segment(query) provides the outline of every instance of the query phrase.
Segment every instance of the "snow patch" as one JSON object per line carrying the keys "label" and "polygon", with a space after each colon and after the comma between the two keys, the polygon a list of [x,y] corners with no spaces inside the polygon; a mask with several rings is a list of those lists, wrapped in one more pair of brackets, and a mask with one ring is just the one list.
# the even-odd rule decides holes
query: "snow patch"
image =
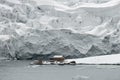
{"label": "snow patch", "polygon": [[107,55],[101,56],[92,57],[84,58],[75,59],[71,59],[65,60],[69,62],[70,61],[76,61],[76,63],[81,64],[120,64],[120,54],[115,54],[111,55]]}
{"label": "snow patch", "polygon": [[0,40],[2,41],[6,41],[11,39],[11,36],[9,35],[0,35]]}

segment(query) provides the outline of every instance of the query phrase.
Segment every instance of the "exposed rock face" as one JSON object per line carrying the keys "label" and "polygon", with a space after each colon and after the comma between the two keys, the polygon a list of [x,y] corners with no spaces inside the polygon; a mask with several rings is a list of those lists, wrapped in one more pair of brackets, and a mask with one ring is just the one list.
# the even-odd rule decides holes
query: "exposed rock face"
{"label": "exposed rock face", "polygon": [[89,50],[87,54],[89,56],[95,56],[104,54],[106,53],[102,51],[104,50],[102,50],[96,46],[93,45]]}
{"label": "exposed rock face", "polygon": [[34,55],[38,55],[40,57],[44,55],[48,57],[54,54],[61,54],[68,58],[80,57],[93,56],[111,54],[115,54],[120,53],[119,47],[120,47],[120,15],[119,16],[120,10],[120,1],[118,0],[64,0],[0,0],[0,56],[4,56],[12,58],[25,59],[32,59],[36,57],[38,58],[38,57]]}

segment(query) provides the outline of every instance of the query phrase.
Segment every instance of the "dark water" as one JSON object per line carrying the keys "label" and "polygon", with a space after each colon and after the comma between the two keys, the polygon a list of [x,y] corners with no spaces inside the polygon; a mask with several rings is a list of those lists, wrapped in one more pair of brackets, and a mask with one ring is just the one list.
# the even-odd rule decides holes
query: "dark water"
{"label": "dark water", "polygon": [[120,80],[120,66],[112,65],[74,65],[76,66],[68,65],[63,66],[55,65],[48,65],[44,66],[46,65],[38,66],[31,66],[29,65],[30,61],[12,61],[8,62],[0,62],[0,80]]}

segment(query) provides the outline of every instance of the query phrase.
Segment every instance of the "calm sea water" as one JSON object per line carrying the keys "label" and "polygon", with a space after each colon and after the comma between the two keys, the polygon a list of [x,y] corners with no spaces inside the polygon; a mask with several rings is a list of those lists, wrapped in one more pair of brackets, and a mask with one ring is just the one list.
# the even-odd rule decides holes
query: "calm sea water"
{"label": "calm sea water", "polygon": [[120,80],[120,66],[112,65],[73,65],[75,66],[71,65],[66,65],[62,66],[56,65],[44,65],[38,66],[34,65],[34,66],[29,65],[30,61],[12,61],[8,62],[0,62],[0,80]]}

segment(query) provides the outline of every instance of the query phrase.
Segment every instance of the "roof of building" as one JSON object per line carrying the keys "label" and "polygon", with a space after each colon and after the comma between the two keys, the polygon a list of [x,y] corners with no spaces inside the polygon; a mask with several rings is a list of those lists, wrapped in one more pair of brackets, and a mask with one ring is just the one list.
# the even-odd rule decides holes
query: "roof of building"
{"label": "roof of building", "polygon": [[62,55],[57,55],[53,56],[53,58],[60,58],[64,56]]}

